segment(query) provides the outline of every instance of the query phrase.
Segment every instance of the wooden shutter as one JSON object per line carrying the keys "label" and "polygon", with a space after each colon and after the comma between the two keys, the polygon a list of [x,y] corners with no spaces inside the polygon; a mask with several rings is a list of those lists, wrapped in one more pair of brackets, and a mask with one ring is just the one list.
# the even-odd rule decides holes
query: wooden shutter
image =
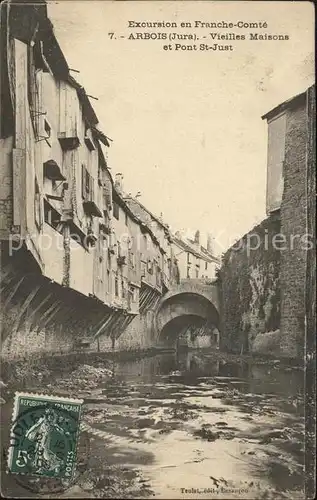
{"label": "wooden shutter", "polygon": [[85,173],[86,175],[86,170],[84,165],[82,163],[82,198],[84,199],[86,198],[85,193],[85,189],[86,177]]}

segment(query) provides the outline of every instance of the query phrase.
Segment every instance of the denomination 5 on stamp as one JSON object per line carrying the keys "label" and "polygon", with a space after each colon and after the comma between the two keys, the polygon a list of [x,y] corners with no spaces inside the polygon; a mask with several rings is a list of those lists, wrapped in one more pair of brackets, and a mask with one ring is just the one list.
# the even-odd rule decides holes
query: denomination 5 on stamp
{"label": "denomination 5 on stamp", "polygon": [[12,420],[8,458],[8,468],[11,473],[29,475],[65,478],[72,479],[76,466],[77,443],[79,432],[80,418],[83,400],[78,400],[37,394],[17,392],[15,396],[15,401]]}

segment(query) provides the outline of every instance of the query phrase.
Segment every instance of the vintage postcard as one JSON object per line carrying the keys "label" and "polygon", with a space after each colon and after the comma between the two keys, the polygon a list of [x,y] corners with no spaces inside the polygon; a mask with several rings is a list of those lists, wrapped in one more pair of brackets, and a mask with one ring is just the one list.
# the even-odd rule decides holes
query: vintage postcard
{"label": "vintage postcard", "polygon": [[1,3],[0,73],[0,166],[1,494],[9,498],[66,498],[259,499],[313,499],[315,495],[316,408],[315,404],[316,316],[315,204],[316,198],[315,22],[314,4],[308,1],[132,0],[6,0]]}

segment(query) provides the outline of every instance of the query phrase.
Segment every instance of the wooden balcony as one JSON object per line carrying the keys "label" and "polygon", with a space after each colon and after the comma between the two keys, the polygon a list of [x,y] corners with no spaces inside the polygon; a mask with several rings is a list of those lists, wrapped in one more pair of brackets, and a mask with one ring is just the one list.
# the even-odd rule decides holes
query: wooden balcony
{"label": "wooden balcony", "polygon": [[80,141],[77,135],[78,134],[74,132],[70,135],[69,135],[64,132],[58,135],[58,139],[60,143],[61,147],[64,151],[67,150],[71,150],[75,149],[80,145]]}
{"label": "wooden balcony", "polygon": [[94,200],[90,199],[87,199],[83,201],[83,206],[84,210],[88,215],[97,217],[102,218],[103,216],[102,212],[101,211],[98,207]]}

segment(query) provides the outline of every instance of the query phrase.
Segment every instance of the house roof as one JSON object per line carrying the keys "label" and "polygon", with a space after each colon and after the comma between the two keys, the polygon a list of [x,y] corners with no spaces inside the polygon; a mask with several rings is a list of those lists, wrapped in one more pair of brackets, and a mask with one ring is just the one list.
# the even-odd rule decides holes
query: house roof
{"label": "house roof", "polygon": [[113,185],[113,195],[114,201],[120,205],[123,210],[129,215],[131,219],[135,222],[141,227],[141,231],[145,232],[149,234],[154,243],[158,245],[161,250],[161,248],[160,243],[151,229],[147,224],[147,223],[140,218],[131,208],[126,202],[126,200],[116,188],[114,184]]}
{"label": "house roof", "polygon": [[66,60],[54,34],[53,26],[50,20],[47,19],[49,38],[49,43],[44,45],[44,47],[48,47],[45,52],[46,57],[54,75],[65,81],[76,90],[80,104],[81,103],[83,115],[87,123],[96,137],[108,147],[110,146],[107,136],[97,128],[99,121],[95,111],[91,103],[84,87],[80,84],[77,81],[71,74]]}
{"label": "house roof", "polygon": [[96,136],[108,147],[110,146],[108,138],[97,127],[99,121],[94,109],[83,86],[80,85],[70,73],[70,69],[60,46],[55,35],[53,25],[48,17],[47,10],[47,5],[45,0],[35,0],[31,3],[25,3],[24,0],[15,0],[15,3],[8,3],[10,19],[10,34],[14,37],[26,43],[37,40],[43,42],[43,54],[53,74],[57,79],[65,81],[74,88],[76,89],[79,101],[81,103],[83,115],[89,127],[91,127]]}
{"label": "house roof", "polygon": [[111,141],[103,132],[96,128],[97,127],[92,126],[91,128],[93,133],[96,137],[98,139],[102,142],[105,146],[110,147],[109,139]]}
{"label": "house roof", "polygon": [[[98,130],[94,127],[98,124],[98,119],[85,90],[83,86],[82,86],[76,81],[74,77],[68,74],[66,80],[72,87],[76,89],[79,101],[81,103],[82,107],[83,114],[93,131]],[[109,145],[109,143],[105,145]]]}
{"label": "house roof", "polygon": [[[150,218],[158,223],[164,230],[169,232],[169,228],[168,227],[160,218],[156,216],[137,199],[130,196],[129,196],[124,197],[124,198],[126,202],[130,207],[132,211],[134,207],[134,212],[136,212],[135,207],[136,204],[141,210],[142,211],[146,212]],[[143,218],[146,223],[146,218],[141,216],[143,215],[141,213],[140,217],[142,220]]]}
{"label": "house roof", "polygon": [[209,262],[213,262],[220,263],[219,259],[214,256],[207,251],[208,250],[201,246],[198,248],[200,249],[193,247],[193,243],[191,240],[187,240],[181,239],[177,236],[173,236],[172,239],[173,243],[175,244],[187,252],[192,254],[196,257],[204,260]]}
{"label": "house roof", "polygon": [[307,90],[305,90],[305,91],[292,97],[289,99],[281,103],[272,109],[261,117],[264,121],[264,119],[269,120],[287,109],[293,108],[305,102]]}

